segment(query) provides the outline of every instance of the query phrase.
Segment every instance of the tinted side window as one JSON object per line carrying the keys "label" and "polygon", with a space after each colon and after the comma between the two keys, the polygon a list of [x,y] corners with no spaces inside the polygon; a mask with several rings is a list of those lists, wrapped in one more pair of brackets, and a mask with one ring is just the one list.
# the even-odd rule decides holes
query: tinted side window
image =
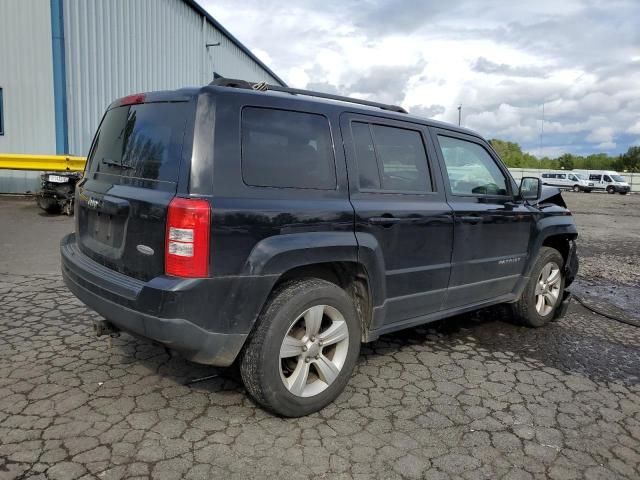
{"label": "tinted side window", "polygon": [[589,176],[589,180],[598,181],[600,181],[601,177],[600,175],[593,174]]}
{"label": "tinted side window", "polygon": [[612,181],[610,177],[607,175],[604,176],[604,181],[609,182],[611,182]]}
{"label": "tinted side window", "polygon": [[377,157],[381,167],[382,185],[384,190],[415,192],[428,192],[432,190],[425,149],[420,132],[413,130],[377,125],[371,125]]}
{"label": "tinted side window", "polygon": [[475,143],[455,138],[438,135],[439,142],[442,152],[452,193],[459,195],[507,195],[508,191],[505,176],[493,159],[483,147]]}
{"label": "tinted side window", "polygon": [[365,123],[355,122],[352,125],[352,132],[353,136],[359,175],[359,185],[361,189],[381,189],[380,177],[373,142],[369,125]]}
{"label": "tinted side window", "polygon": [[356,122],[352,122],[352,130],[358,168],[359,185],[362,190],[378,190],[395,192],[424,193],[432,191],[432,186],[424,143],[420,131]]}
{"label": "tinted side window", "polygon": [[242,110],[242,175],[246,184],[256,186],[325,189],[336,189],[335,165],[329,124],[327,118],[321,115],[264,108],[247,107]]}

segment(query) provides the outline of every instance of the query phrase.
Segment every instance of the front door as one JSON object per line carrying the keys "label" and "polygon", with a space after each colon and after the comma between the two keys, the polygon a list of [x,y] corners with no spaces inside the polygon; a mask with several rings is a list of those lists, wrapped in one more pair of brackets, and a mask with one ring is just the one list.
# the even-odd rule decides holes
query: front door
{"label": "front door", "polygon": [[476,137],[433,129],[434,140],[438,145],[438,153],[442,163],[448,202],[454,211],[455,221],[451,279],[449,285],[445,309],[474,305],[508,295],[513,291],[525,268],[534,221],[532,208],[521,202],[514,201],[515,184],[504,167],[485,142]]}
{"label": "front door", "polygon": [[360,245],[377,245],[384,260],[386,295],[384,314],[373,329],[436,312],[442,308],[449,279],[453,236],[452,209],[446,202],[441,175],[427,128],[420,125],[352,114],[342,114],[341,127],[346,152],[350,186],[350,198],[355,211],[355,224],[356,236]]}

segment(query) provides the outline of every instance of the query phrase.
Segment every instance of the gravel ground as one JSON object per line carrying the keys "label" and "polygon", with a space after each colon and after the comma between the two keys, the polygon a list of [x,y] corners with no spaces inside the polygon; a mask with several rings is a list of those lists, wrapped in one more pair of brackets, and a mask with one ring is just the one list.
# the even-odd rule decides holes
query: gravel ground
{"label": "gravel ground", "polygon": [[578,250],[580,257],[580,266],[579,279],[573,289],[576,293],[595,297],[609,302],[624,311],[629,316],[640,321],[640,195],[619,195],[574,193],[568,192],[564,197],[575,216],[579,231]]}
{"label": "gravel ground", "polygon": [[[640,329],[601,317],[574,303],[565,318],[537,331],[503,322],[500,310],[487,311],[389,335],[364,348],[352,380],[339,400],[321,412],[302,419],[279,419],[254,406],[230,371],[191,364],[147,342],[123,335],[111,345],[92,336],[89,323],[97,316],[69,294],[57,273],[46,271],[57,256],[57,240],[66,228],[72,228],[71,218],[37,216],[37,210],[25,204],[34,221],[26,231],[37,239],[21,239],[7,229],[0,230],[0,245],[16,254],[0,259],[6,273],[0,277],[0,478],[159,478],[435,478],[544,478],[573,479],[640,478]],[[638,297],[639,196],[567,194],[568,203],[576,214],[581,234],[580,250],[583,269],[577,288],[616,303],[626,312],[635,313],[622,292]],[[9,225],[17,205],[0,198],[0,224]],[[40,243],[31,253],[15,247],[32,241]],[[188,385],[189,380],[216,374],[212,379]],[[26,265],[43,265],[42,273],[22,268]]]}

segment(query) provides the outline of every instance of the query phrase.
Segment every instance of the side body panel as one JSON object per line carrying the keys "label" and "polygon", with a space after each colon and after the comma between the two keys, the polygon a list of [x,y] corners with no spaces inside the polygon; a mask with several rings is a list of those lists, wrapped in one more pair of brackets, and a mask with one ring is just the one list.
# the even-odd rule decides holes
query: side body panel
{"label": "side body panel", "polygon": [[[446,203],[439,169],[427,129],[420,125],[377,117],[345,113],[341,117],[341,131],[343,136],[349,176],[351,199],[355,212],[355,228],[361,262],[376,264],[371,274],[380,275],[384,286],[385,298],[382,306],[383,312],[375,316],[371,324],[372,329],[439,311],[443,305],[443,301],[449,279],[453,226],[451,209]],[[428,160],[433,192],[427,193],[413,193],[361,190],[358,179],[359,173],[351,126],[353,121],[409,130],[417,132],[422,136]]]}
{"label": "side body panel", "polygon": [[[314,103],[296,104],[289,107],[283,99],[259,95],[244,95],[233,90],[231,94],[226,93],[214,95],[208,100],[202,100],[196,117],[201,119],[201,126],[196,125],[196,134],[190,179],[193,192],[210,199],[212,206],[212,222],[210,240],[210,271],[213,278],[225,278],[231,281],[229,288],[235,299],[245,298],[243,308],[229,304],[226,313],[237,320],[236,329],[248,332],[267,299],[269,292],[280,276],[288,270],[301,266],[334,261],[357,262],[357,245],[353,230],[353,209],[349,201],[345,162],[342,148],[333,148],[337,181],[334,189],[260,187],[248,185],[243,181],[241,142],[241,110],[246,107],[258,107],[318,114],[323,116],[329,124],[334,145],[342,143],[333,110]],[[214,130],[213,141],[207,131],[209,127]],[[264,277],[264,282],[248,281]]]}
{"label": "side body panel", "polygon": [[535,210],[524,203],[515,201],[514,194],[516,190],[515,182],[488,144],[477,137],[439,129],[432,129],[432,135],[435,146],[439,145],[439,135],[470,142],[480,146],[494,161],[506,179],[507,195],[464,195],[454,194],[450,186],[442,150],[438,147],[437,152],[443,174],[448,203],[453,208],[455,221],[451,278],[449,282],[445,308],[450,309],[493,299],[512,293],[523,272],[530,254],[531,247],[530,243],[535,222],[534,215]]}

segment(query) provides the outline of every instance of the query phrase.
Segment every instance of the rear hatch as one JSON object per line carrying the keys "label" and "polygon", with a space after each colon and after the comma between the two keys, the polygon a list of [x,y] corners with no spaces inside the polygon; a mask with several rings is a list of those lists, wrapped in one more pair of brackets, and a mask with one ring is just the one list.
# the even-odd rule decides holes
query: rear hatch
{"label": "rear hatch", "polygon": [[168,204],[177,193],[180,170],[188,167],[188,161],[183,161],[183,147],[188,140],[187,125],[189,116],[193,114],[193,102],[179,101],[144,103],[144,96],[140,95],[118,103],[107,111],[94,138],[83,180],[78,183],[76,209],[76,229],[79,248],[90,258],[111,269],[141,280],[147,280],[164,273],[165,228]]}

